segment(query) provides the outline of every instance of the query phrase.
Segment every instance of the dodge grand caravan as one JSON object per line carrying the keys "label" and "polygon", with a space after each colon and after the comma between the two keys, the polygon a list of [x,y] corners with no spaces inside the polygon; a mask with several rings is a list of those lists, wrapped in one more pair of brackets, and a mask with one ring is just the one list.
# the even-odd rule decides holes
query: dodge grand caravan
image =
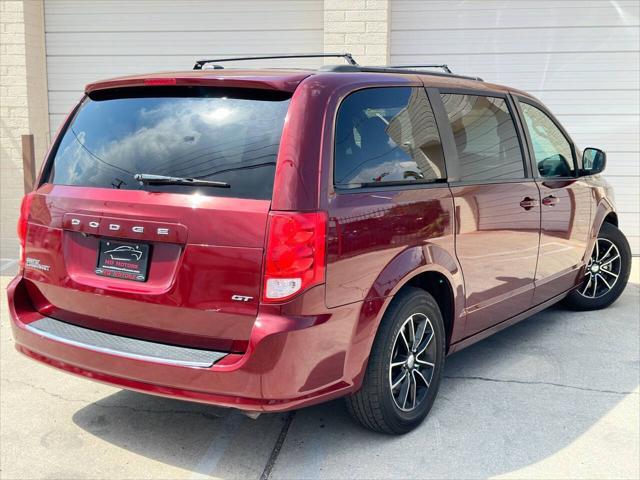
{"label": "dodge grand caravan", "polygon": [[407,433],[424,419],[436,398],[446,356],[560,301],[572,310],[602,309],[616,300],[625,288],[630,268],[630,247],[619,229],[612,191],[601,175],[607,156],[596,148],[579,149],[563,127],[540,101],[524,92],[466,77],[419,67],[362,67],[346,54],[349,63],[312,70],[245,70],[221,68],[222,61],[199,61],[193,71],[124,77],[89,84],[82,99],[66,119],[45,161],[35,189],[23,199],[18,230],[21,245],[20,272],[7,289],[16,348],[30,358],[71,373],[127,389],[255,412],[284,411],[344,396],[351,414],[367,428],[388,433]]}

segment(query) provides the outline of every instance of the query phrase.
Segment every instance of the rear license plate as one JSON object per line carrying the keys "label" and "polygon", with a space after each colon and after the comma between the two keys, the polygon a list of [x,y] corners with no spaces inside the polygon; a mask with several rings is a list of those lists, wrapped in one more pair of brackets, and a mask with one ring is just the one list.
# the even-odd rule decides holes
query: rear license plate
{"label": "rear license plate", "polygon": [[147,280],[147,272],[149,252],[149,245],[136,243],[126,243],[107,240],[100,240],[97,266],[94,272],[98,275],[114,278],[143,282]]}

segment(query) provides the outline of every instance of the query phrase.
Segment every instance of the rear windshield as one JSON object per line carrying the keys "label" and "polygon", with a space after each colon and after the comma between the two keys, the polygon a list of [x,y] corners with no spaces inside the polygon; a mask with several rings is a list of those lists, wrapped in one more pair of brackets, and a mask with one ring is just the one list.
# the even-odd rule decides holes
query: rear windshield
{"label": "rear windshield", "polygon": [[[96,92],[83,101],[58,145],[49,164],[47,181],[54,184],[178,193],[200,193],[204,195],[259,199],[271,199],[277,152],[290,97],[288,93],[256,90],[188,87],[140,87]],[[148,174],[226,182],[231,188],[176,185],[142,185],[134,179],[134,174]]]}

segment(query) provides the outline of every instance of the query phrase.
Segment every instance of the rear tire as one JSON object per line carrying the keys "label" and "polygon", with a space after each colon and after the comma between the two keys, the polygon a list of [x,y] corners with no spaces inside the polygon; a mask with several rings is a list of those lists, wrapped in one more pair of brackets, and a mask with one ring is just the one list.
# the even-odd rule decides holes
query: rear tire
{"label": "rear tire", "polygon": [[428,414],[434,402],[440,383],[444,363],[445,341],[445,332],[441,313],[435,299],[428,293],[418,288],[408,287],[399,292],[392,301],[384,315],[373,345],[361,389],[346,399],[347,408],[354,419],[370,430],[390,434],[404,434],[418,426]]}
{"label": "rear tire", "polygon": [[610,223],[604,223],[598,235],[598,240],[588,264],[582,284],[565,298],[563,302],[566,307],[578,311],[597,310],[607,307],[617,300],[624,290],[629,277],[631,264],[631,252],[627,239],[619,229]]}

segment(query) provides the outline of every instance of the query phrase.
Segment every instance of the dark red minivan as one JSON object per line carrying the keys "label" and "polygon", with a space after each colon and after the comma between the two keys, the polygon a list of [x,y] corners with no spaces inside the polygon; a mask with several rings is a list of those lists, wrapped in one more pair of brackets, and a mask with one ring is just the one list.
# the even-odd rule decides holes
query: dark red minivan
{"label": "dark red minivan", "polygon": [[258,412],[294,409],[344,396],[352,415],[371,430],[392,433],[408,432],[425,418],[436,397],[446,356],[561,300],[573,309],[599,309],[613,303],[624,290],[630,270],[630,249],[617,221],[611,189],[599,174],[605,168],[605,153],[593,147],[580,151],[557,120],[539,101],[526,93],[473,78],[418,67],[360,67],[347,55],[348,64],[311,70],[226,70],[214,61],[199,61],[193,71],[125,77],[91,84],[62,127],[46,159],[35,190],[23,199],[18,229],[21,245],[20,272],[7,289],[17,350],[32,358],[77,375],[142,392]]}

